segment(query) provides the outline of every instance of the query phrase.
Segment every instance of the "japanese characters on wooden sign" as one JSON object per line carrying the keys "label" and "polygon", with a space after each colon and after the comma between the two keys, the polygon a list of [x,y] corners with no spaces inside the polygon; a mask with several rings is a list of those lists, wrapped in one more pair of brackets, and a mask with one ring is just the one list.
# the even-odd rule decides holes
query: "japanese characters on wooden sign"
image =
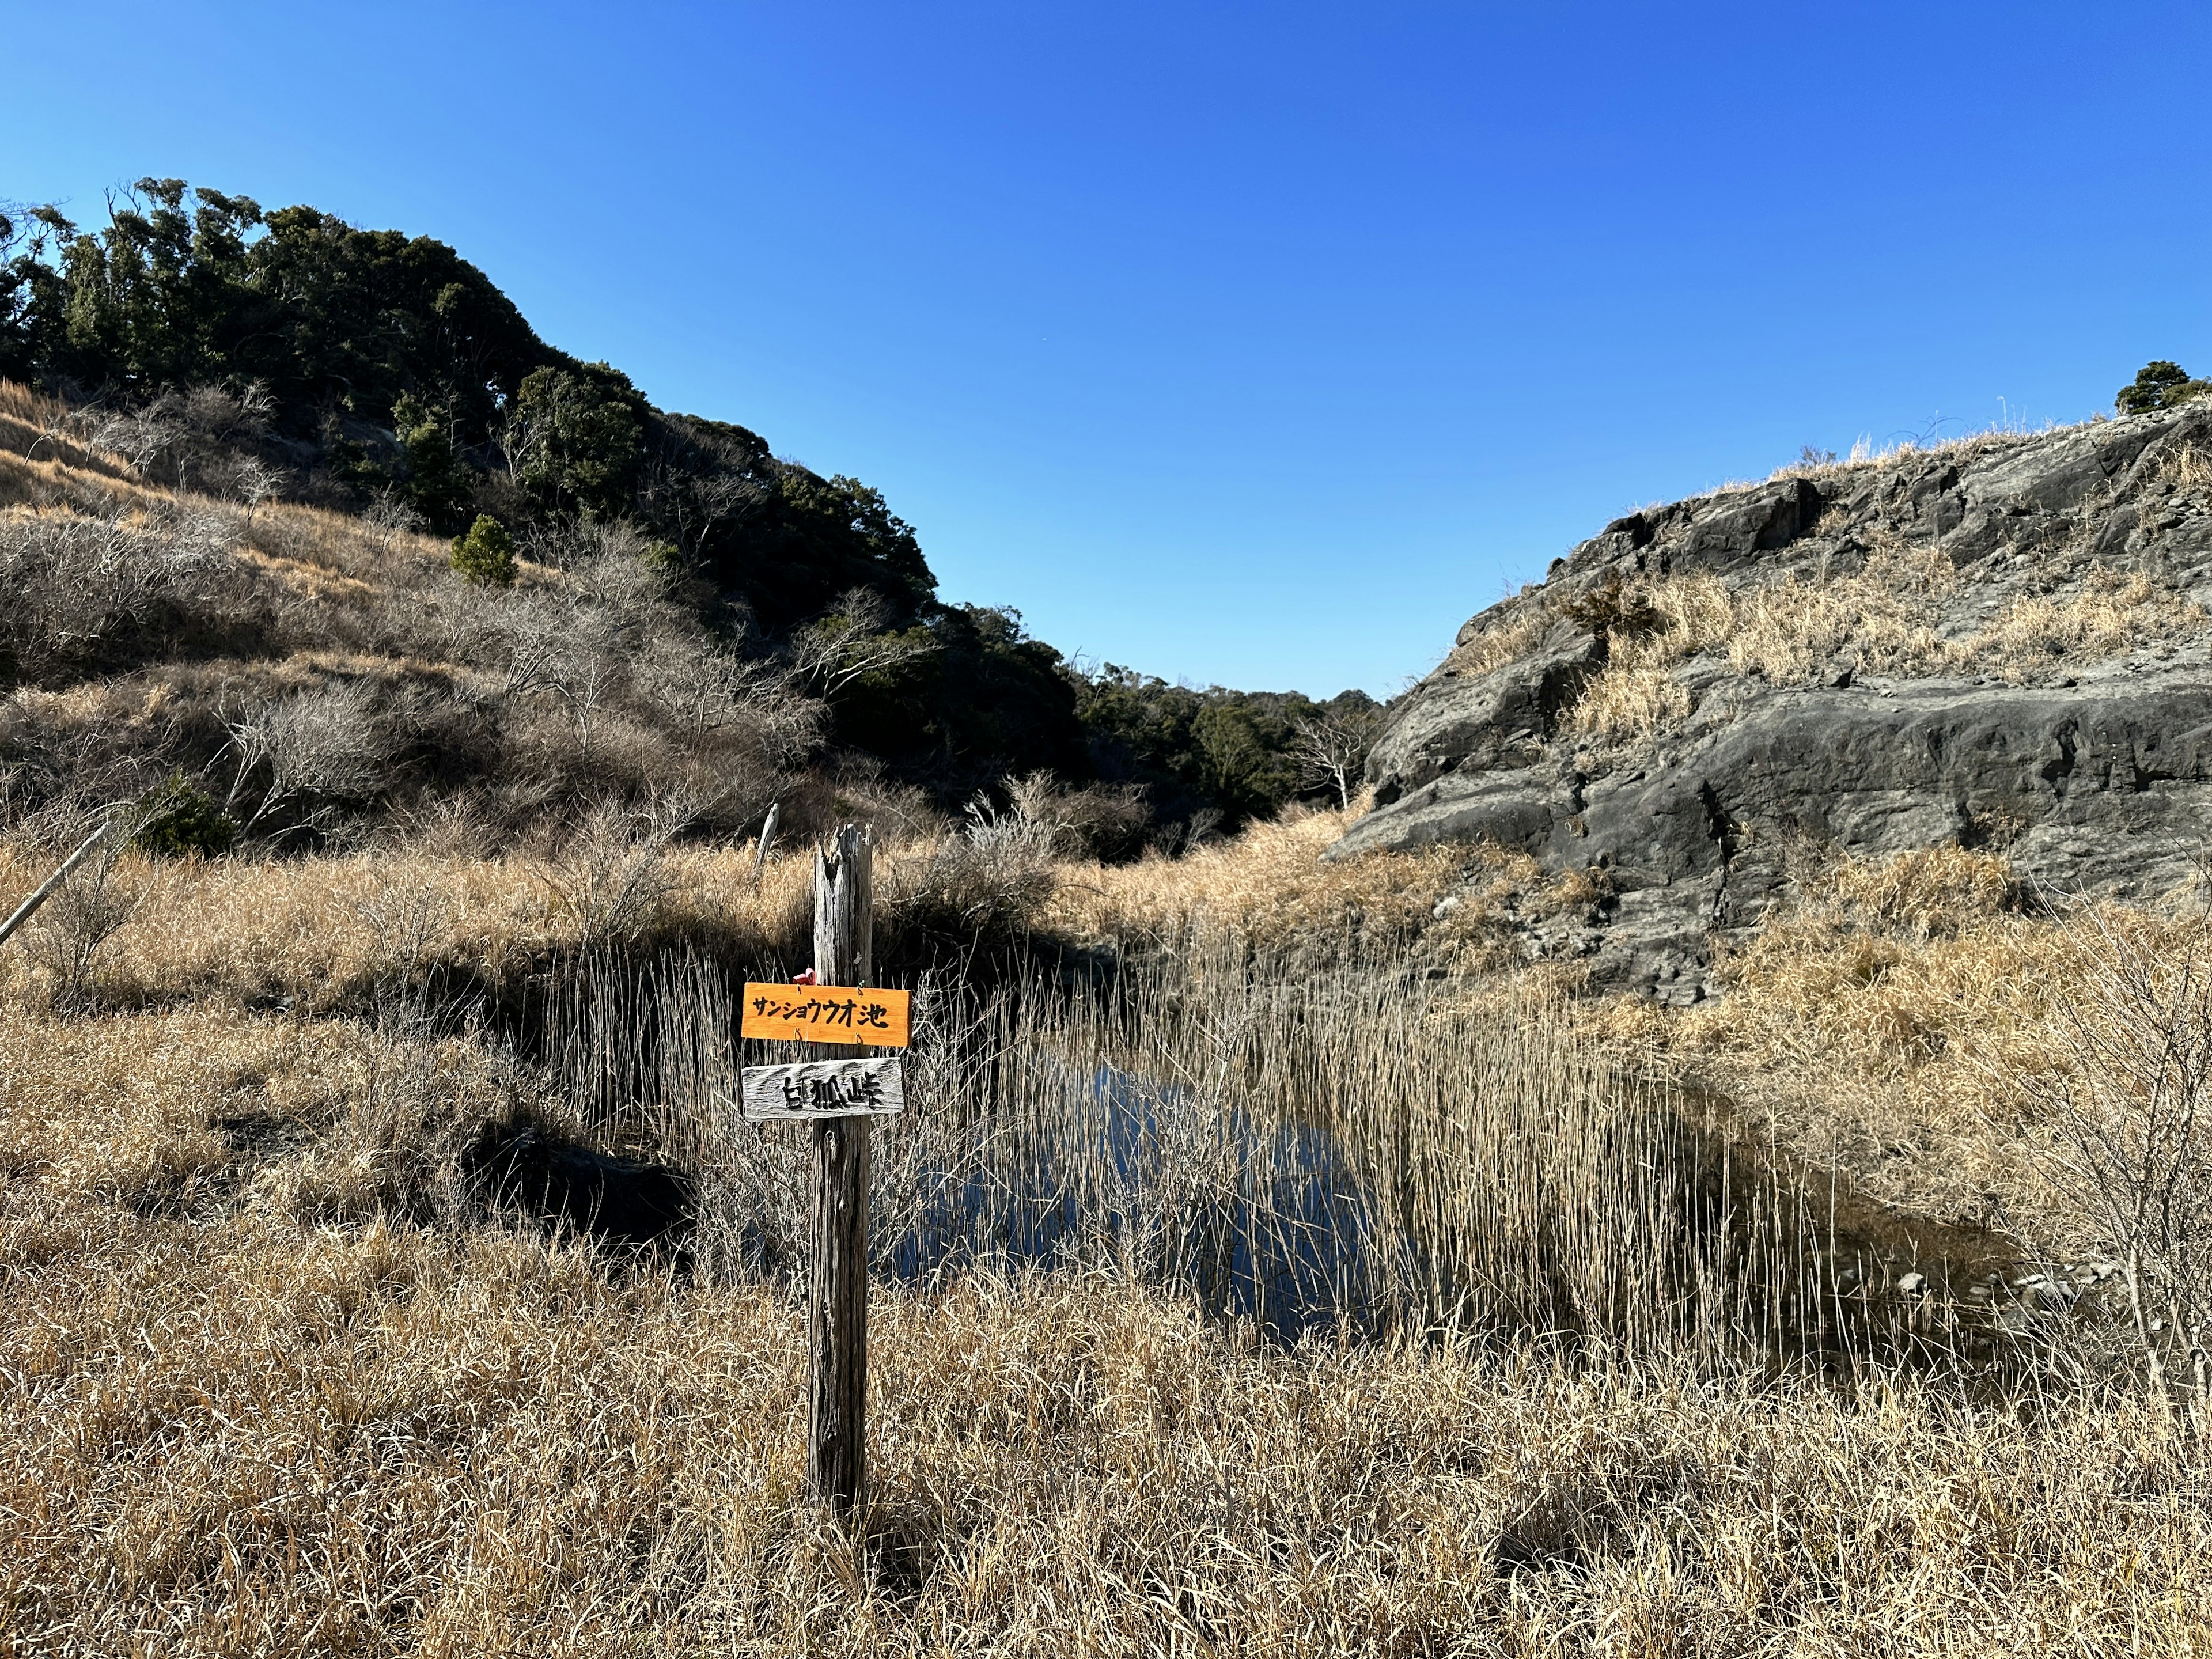
{"label": "japanese characters on wooden sign", "polygon": [[790,1040],[903,1048],[909,1044],[909,993],[897,990],[750,982],[744,986],[740,1034],[745,1039]]}
{"label": "japanese characters on wooden sign", "polygon": [[755,1124],[839,1116],[890,1115],[903,1110],[902,1083],[898,1059],[890,1056],[744,1068],[742,1078],[742,1108],[744,1121]]}

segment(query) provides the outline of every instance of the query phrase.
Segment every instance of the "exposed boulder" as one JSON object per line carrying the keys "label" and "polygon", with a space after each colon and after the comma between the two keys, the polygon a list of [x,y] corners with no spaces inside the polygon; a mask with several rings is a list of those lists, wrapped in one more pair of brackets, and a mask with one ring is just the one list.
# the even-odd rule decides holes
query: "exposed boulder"
{"label": "exposed boulder", "polygon": [[1402,703],[1369,762],[1377,805],[1329,854],[1482,839],[1523,849],[1552,870],[1601,870],[1607,895],[1561,947],[1587,957],[1595,980],[1686,1002],[1708,994],[1716,945],[1767,912],[1808,846],[1868,857],[1951,842],[2000,848],[2023,876],[2056,889],[2151,897],[2185,880],[2205,840],[2212,787],[2212,405],[1817,468],[1619,520],[1553,566],[1552,576],[1470,621],[1449,659]]}

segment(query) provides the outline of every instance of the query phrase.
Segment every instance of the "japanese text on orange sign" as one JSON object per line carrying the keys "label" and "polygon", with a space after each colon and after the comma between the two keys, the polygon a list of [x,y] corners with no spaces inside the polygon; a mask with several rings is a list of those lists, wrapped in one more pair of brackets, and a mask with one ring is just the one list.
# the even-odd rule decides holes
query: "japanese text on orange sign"
{"label": "japanese text on orange sign", "polygon": [[744,988],[741,1023],[741,1036],[749,1039],[792,1040],[904,1048],[908,1046],[909,994],[906,991],[749,982]]}

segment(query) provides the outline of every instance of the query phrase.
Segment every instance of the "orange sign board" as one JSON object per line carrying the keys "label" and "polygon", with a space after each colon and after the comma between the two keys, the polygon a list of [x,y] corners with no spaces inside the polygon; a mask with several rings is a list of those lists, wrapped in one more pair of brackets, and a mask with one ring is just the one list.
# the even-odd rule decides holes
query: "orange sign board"
{"label": "orange sign board", "polygon": [[740,1035],[746,1039],[788,1040],[904,1048],[909,1044],[909,993],[899,990],[749,982],[744,986]]}

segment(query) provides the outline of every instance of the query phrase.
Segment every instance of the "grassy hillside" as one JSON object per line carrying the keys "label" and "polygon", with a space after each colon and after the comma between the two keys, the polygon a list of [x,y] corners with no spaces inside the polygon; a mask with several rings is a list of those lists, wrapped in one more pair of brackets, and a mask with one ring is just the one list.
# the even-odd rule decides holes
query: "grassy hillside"
{"label": "grassy hillside", "polygon": [[149,178],[112,203],[106,226],[79,227],[50,206],[0,215],[0,375],[66,399],[69,409],[17,407],[48,459],[87,439],[142,483],[243,503],[286,501],[368,517],[382,545],[350,550],[356,578],[420,591],[417,572],[381,559],[416,530],[453,538],[483,520],[536,565],[566,569],[583,560],[635,586],[649,569],[665,599],[735,659],[788,669],[818,706],[813,730],[819,741],[957,811],[975,793],[1042,769],[1140,798],[1152,838],[1175,845],[1339,786],[1377,710],[1357,690],[1330,700],[1183,688],[1109,665],[1083,670],[1025,632],[1016,611],[943,602],[915,532],[865,483],[783,459],[749,428],[656,408],[613,366],[582,362],[545,343],[487,276],[442,243],[358,228],[305,205],[266,211],[249,198]]}

